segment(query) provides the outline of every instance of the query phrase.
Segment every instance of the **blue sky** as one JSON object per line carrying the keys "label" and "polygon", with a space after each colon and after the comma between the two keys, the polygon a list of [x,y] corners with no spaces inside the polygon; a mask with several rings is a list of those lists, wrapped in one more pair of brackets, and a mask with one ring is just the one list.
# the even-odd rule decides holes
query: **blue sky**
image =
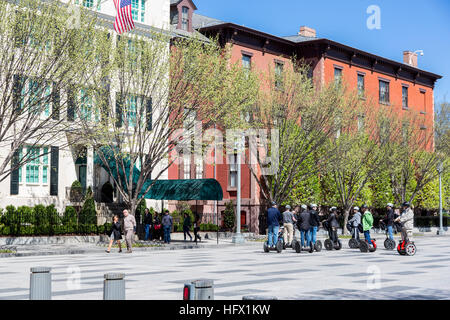
{"label": "blue sky", "polygon": [[[316,29],[318,37],[326,38],[397,61],[402,62],[404,50],[424,50],[424,56],[419,56],[419,68],[443,76],[437,83],[435,89],[435,99],[439,102],[445,98],[450,102],[450,1],[446,0],[369,0],[345,0],[341,1],[331,0],[318,0],[314,1],[294,0],[193,0],[198,8],[197,13],[228,22],[231,22],[278,36],[295,35],[299,30],[300,26],[305,25]],[[381,16],[381,29],[369,30],[366,22],[370,15],[366,12],[369,5],[376,5],[380,8]]]}

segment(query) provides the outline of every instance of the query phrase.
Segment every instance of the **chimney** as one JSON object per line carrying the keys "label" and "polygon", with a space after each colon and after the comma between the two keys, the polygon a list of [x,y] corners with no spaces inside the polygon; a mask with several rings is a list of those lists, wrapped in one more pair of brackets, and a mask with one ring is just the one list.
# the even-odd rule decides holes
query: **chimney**
{"label": "chimney", "polygon": [[418,66],[418,54],[410,51],[404,51],[403,54],[403,61],[404,63],[417,68]]}
{"label": "chimney", "polygon": [[305,26],[301,26],[298,35],[306,37],[316,37],[316,30],[312,28]]}

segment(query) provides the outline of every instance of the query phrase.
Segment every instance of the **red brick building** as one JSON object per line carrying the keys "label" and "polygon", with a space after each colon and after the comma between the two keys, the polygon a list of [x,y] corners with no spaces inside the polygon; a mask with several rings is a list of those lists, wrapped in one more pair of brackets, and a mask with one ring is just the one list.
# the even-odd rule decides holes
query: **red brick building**
{"label": "red brick building", "polygon": [[[276,67],[282,68],[291,61],[293,56],[306,61],[311,66],[310,75],[316,85],[323,85],[340,76],[348,87],[360,90],[367,96],[371,96],[380,106],[392,108],[401,114],[415,112],[420,115],[421,130],[432,133],[434,121],[434,99],[433,92],[435,83],[441,76],[418,68],[416,53],[405,51],[403,62],[394,61],[327,39],[317,37],[315,29],[303,26],[296,36],[279,37],[242,26],[195,14],[196,7],[191,0],[171,0],[172,29],[175,33],[186,34],[179,28],[184,11],[184,26],[192,26],[189,32],[196,32],[208,37],[217,35],[222,46],[231,45],[233,63],[240,60],[244,66],[266,70]],[[169,179],[196,178],[216,178],[220,183],[224,192],[224,201],[217,203],[198,203],[197,210],[207,216],[213,217],[215,213],[223,213],[225,202],[236,199],[236,187],[234,183],[235,167],[227,164],[222,164],[215,166],[205,166],[197,164],[190,164],[183,167],[172,166],[169,170]],[[242,225],[247,225],[251,232],[259,232],[260,194],[257,184],[246,165],[242,165],[242,206],[241,219]]]}

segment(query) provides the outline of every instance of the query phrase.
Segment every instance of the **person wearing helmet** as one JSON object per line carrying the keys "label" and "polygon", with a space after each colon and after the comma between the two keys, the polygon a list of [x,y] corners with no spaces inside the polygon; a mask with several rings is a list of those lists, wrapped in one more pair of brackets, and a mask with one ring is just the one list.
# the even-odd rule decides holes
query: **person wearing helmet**
{"label": "person wearing helmet", "polygon": [[[302,248],[305,248],[308,244],[309,246],[311,241],[310,236],[310,214],[305,205],[299,217],[298,224],[299,229],[301,234],[301,244]],[[305,241],[306,239],[306,243],[305,245]]]}
{"label": "person wearing helmet", "polygon": [[309,211],[310,219],[310,237],[312,245],[315,245],[316,243],[316,239],[317,231],[319,227],[320,223],[320,219],[317,210],[317,206],[315,206]]}
{"label": "person wearing helmet", "polygon": [[369,247],[373,247],[373,246],[370,235],[370,230],[372,229],[374,220],[372,215],[370,211],[369,212],[368,207],[367,205],[363,205],[361,209],[362,213],[362,222],[364,235]]}
{"label": "person wearing helmet", "polygon": [[387,213],[385,219],[384,218],[385,222],[388,232],[390,240],[394,240],[393,231],[394,222],[395,218],[394,210],[394,206],[392,203],[388,203],[387,206]]}
{"label": "person wearing helmet", "polygon": [[289,210],[291,210],[291,206],[286,204],[285,208],[287,209],[283,212],[282,216],[283,216],[284,236],[286,243],[287,246],[291,246],[292,244],[293,237],[294,233],[293,225],[296,220],[293,213]]}
{"label": "person wearing helmet", "polygon": [[358,240],[360,239],[358,227],[361,223],[361,214],[359,211],[359,207],[355,206],[353,210],[354,213],[352,218],[350,219],[348,223],[351,225],[352,229],[352,238]]}
{"label": "person wearing helmet", "polygon": [[282,216],[280,212],[277,207],[277,204],[274,202],[272,202],[270,207],[267,211],[268,236],[268,247],[273,249],[277,243],[278,239],[279,225],[279,220],[280,222],[282,220]]}
{"label": "person wearing helmet", "polygon": [[294,218],[296,219],[296,223],[294,223],[294,239],[297,235],[297,230],[299,234],[300,233],[299,226],[298,222],[300,214],[301,214],[302,208],[300,205],[296,205],[294,211]]}
{"label": "person wearing helmet", "polygon": [[402,226],[402,230],[401,234],[403,242],[408,242],[412,236],[412,234],[414,223],[414,214],[411,208],[411,206],[409,202],[405,202],[401,205],[403,210],[400,216],[401,217],[396,218],[395,222],[400,222]]}
{"label": "person wearing helmet", "polygon": [[336,244],[338,241],[337,229],[339,228],[339,223],[337,217],[337,209],[336,207],[332,207],[331,209],[330,207],[330,214],[327,220],[327,221],[329,228],[329,235],[331,240]]}

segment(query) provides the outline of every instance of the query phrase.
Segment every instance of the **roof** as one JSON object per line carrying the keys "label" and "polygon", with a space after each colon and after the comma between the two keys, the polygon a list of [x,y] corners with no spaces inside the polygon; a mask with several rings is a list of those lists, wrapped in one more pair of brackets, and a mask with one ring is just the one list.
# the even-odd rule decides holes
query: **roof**
{"label": "roof", "polygon": [[222,21],[217,19],[194,13],[192,17],[192,25],[194,29],[196,29],[213,26],[218,25],[226,23]]}
{"label": "roof", "polygon": [[319,38],[315,37],[309,37],[298,35],[295,35],[291,36],[281,37],[281,38],[297,43],[307,41],[316,40]]}
{"label": "roof", "polygon": [[[182,0],[170,0],[170,6],[178,5]],[[191,0],[189,1],[192,3],[194,10],[197,10],[197,8],[193,1]]]}

